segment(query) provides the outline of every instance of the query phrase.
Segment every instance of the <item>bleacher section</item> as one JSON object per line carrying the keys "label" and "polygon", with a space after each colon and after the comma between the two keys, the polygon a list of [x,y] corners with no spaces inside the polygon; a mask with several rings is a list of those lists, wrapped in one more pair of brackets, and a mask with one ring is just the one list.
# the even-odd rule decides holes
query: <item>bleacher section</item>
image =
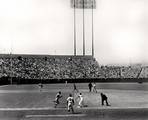
{"label": "bleacher section", "polygon": [[85,78],[96,78],[97,76],[98,64],[96,60],[91,56],[49,56],[39,55],[41,56],[33,55],[1,55],[0,58],[0,77],[5,77],[9,76],[17,78],[34,79],[66,79]]}
{"label": "bleacher section", "polygon": [[141,72],[141,66],[129,66],[125,67],[121,67],[121,77],[124,78],[138,78],[139,76],[138,77],[140,70]]}
{"label": "bleacher section", "polygon": [[143,67],[139,65],[125,66],[99,66],[98,61],[97,63],[96,59],[91,56],[62,56],[56,55],[58,56],[52,55],[19,55],[1,54],[0,57],[0,78],[7,77],[17,78],[24,79],[102,79],[100,78],[104,79],[111,78],[109,79],[116,78],[148,78],[148,67]]}
{"label": "bleacher section", "polygon": [[148,78],[148,66],[144,66],[146,67],[143,67],[140,75],[139,74],[139,78]]}

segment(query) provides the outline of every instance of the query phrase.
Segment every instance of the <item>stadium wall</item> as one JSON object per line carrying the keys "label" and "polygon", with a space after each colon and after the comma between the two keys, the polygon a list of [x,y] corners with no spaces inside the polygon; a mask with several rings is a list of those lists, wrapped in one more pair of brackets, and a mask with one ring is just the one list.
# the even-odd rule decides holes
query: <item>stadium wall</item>
{"label": "stadium wall", "polygon": [[95,82],[102,83],[117,82],[115,83],[122,82],[130,83],[133,82],[133,83],[136,82],[140,83],[147,82],[148,82],[148,78],[122,78],[124,79],[118,78],[103,78],[97,79],[99,78],[89,79],[83,79],[85,78],[79,79],[41,79],[43,80],[39,79],[28,79],[16,78],[12,78],[4,77],[0,79],[0,85],[8,85],[12,83],[13,84],[37,84],[41,83],[45,84],[60,83],[65,83],[67,80],[67,83],[82,83]]}

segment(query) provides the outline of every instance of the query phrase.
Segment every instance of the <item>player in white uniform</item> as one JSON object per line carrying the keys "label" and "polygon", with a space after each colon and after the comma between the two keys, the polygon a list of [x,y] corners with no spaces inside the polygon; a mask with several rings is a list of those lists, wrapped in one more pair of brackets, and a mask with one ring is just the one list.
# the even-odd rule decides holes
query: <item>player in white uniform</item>
{"label": "player in white uniform", "polygon": [[76,99],[80,98],[79,99],[78,107],[81,108],[84,106],[84,98],[82,94],[81,92]]}
{"label": "player in white uniform", "polygon": [[73,104],[74,106],[74,97],[73,99],[72,94],[69,94],[69,98],[68,96],[67,101],[68,111],[69,113],[71,109],[72,113],[74,113]]}
{"label": "player in white uniform", "polygon": [[96,85],[95,82],[92,84],[92,91],[97,93]]}

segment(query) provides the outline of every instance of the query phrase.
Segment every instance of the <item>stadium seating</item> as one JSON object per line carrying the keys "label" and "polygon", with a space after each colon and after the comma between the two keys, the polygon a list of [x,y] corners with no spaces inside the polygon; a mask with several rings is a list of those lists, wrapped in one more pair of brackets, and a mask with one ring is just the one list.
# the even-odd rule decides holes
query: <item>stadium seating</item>
{"label": "stadium seating", "polygon": [[99,66],[98,61],[97,63],[96,59],[91,56],[63,56],[35,55],[7,55],[9,54],[2,55],[1,53],[0,58],[0,78],[3,77],[10,77],[28,79],[71,79],[88,78],[92,79],[93,78],[137,78],[139,74],[139,78],[144,78],[148,77],[148,67],[144,67],[140,74],[141,66]]}
{"label": "stadium seating", "polygon": [[121,68],[121,77],[124,78],[136,78],[140,77],[138,76],[141,69],[141,66],[125,66],[127,67],[123,66]]}
{"label": "stadium seating", "polygon": [[148,78],[148,67],[146,66],[144,66],[141,71],[141,75],[140,73],[139,78]]}
{"label": "stadium seating", "polygon": [[86,57],[80,56],[47,56],[23,55],[7,55],[5,56],[1,56],[0,61],[1,68],[0,69],[0,73],[1,71],[0,77],[7,76],[9,76],[28,79],[66,79],[85,78],[89,78],[98,77],[96,76],[98,65],[98,64],[96,60],[90,56],[84,56]]}

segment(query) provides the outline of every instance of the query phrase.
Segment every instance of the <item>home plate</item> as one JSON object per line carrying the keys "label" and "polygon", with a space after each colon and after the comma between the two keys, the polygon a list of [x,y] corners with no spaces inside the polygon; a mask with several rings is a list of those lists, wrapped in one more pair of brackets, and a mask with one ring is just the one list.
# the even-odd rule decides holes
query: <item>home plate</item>
{"label": "home plate", "polygon": [[83,117],[87,115],[85,114],[62,114],[60,115],[27,115],[24,117],[29,118],[42,118],[55,117]]}

